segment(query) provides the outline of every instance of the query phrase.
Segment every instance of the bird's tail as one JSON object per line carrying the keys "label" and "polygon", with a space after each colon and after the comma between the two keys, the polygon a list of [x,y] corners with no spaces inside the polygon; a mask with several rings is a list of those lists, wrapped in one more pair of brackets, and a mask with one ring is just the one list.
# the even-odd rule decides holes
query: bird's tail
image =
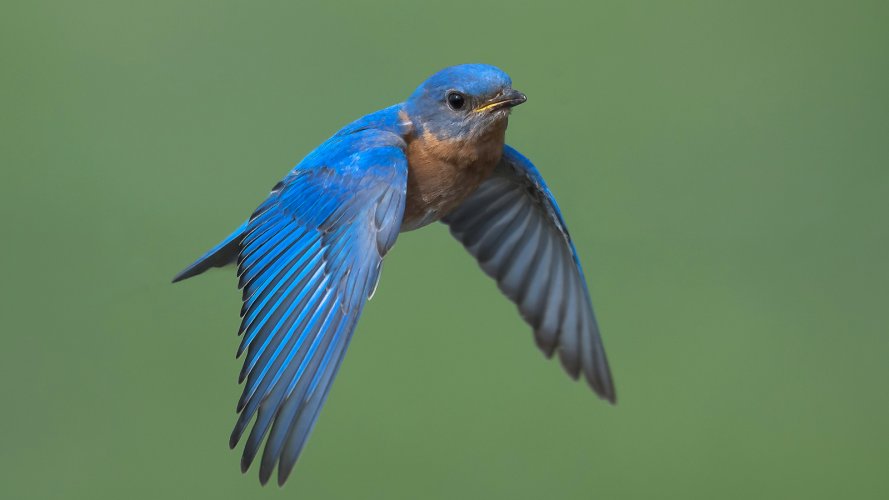
{"label": "bird's tail", "polygon": [[200,274],[213,267],[222,267],[234,262],[238,254],[240,242],[248,225],[249,220],[243,224],[224,240],[190,265],[176,275],[171,281],[175,283]]}

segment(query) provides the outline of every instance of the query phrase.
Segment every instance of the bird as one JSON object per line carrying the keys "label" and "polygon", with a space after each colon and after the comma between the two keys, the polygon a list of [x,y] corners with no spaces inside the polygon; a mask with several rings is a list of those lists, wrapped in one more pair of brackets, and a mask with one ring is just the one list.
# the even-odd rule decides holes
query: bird
{"label": "bird", "polygon": [[265,443],[259,464],[259,481],[265,486],[276,468],[279,486],[288,479],[324,404],[363,309],[377,287],[383,260],[401,232],[416,230],[436,222],[443,223],[512,302],[533,330],[535,342],[546,357],[558,356],[565,371],[576,380],[582,376],[598,397],[615,404],[616,393],[580,260],[556,200],[531,161],[504,142],[511,110],[527,100],[503,70],[488,64],[463,64],[444,68],[426,79],[405,101],[366,115],[344,127],[301,160],[271,191],[267,198],[234,232],[174,277],[174,284],[214,268],[235,264],[242,301],[237,357],[245,356],[238,380],[245,385],[237,405],[238,418],[229,440],[235,449],[252,421],[241,458],[241,472],[247,472]]}

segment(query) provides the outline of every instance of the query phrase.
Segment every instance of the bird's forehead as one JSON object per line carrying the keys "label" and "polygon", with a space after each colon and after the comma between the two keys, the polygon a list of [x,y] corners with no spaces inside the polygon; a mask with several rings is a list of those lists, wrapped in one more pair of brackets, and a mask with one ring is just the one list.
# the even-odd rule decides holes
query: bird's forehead
{"label": "bird's forehead", "polygon": [[505,72],[493,66],[481,64],[464,64],[443,69],[429,78],[422,86],[429,88],[449,89],[453,88],[472,95],[485,95],[497,92],[504,88],[511,87],[511,79]]}

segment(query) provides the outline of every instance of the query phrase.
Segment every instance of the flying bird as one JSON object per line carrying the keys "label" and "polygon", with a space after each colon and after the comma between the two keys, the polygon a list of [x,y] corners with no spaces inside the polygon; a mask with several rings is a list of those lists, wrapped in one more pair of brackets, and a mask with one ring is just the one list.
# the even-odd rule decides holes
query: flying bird
{"label": "flying bird", "polygon": [[532,162],[504,142],[510,111],[527,100],[504,71],[490,65],[467,64],[445,68],[424,81],[405,102],[369,114],[343,128],[298,163],[238,229],[172,279],[175,283],[213,268],[235,263],[243,300],[237,355],[245,357],[238,381],[245,384],[237,408],[239,416],[229,441],[233,449],[253,421],[243,452],[240,468],[246,473],[265,442],[258,475],[265,485],[277,465],[278,484],[286,482],[325,401],[364,306],[376,288],[383,259],[400,234],[441,220],[495,282],[533,329],[536,344],[548,358],[557,353],[566,372],[576,380],[582,375],[598,396],[614,404],[615,391],[580,262],[558,205]]}

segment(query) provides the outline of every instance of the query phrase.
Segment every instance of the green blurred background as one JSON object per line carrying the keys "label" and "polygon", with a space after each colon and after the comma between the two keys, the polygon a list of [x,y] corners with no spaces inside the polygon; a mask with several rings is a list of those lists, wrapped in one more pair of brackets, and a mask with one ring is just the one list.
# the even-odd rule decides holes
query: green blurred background
{"label": "green blurred background", "polygon": [[[0,38],[2,98],[0,204],[4,218],[2,313],[0,495],[4,498],[368,498],[372,499],[539,498],[885,498],[889,489],[889,339],[886,322],[889,293],[889,4],[883,1],[704,1],[500,2],[454,1],[343,4],[314,2],[3,2]],[[168,279],[241,222],[291,166],[344,123],[404,98],[429,74],[447,65],[474,60],[505,68],[530,101],[514,113],[508,140],[537,163],[555,192],[581,252],[618,386],[619,405],[607,406],[541,356],[517,313],[441,225],[403,235],[388,259],[380,289],[368,308],[319,423],[288,486],[260,488],[255,471],[243,476],[226,442],[235,418],[239,297],[231,269],[173,286]]]}

